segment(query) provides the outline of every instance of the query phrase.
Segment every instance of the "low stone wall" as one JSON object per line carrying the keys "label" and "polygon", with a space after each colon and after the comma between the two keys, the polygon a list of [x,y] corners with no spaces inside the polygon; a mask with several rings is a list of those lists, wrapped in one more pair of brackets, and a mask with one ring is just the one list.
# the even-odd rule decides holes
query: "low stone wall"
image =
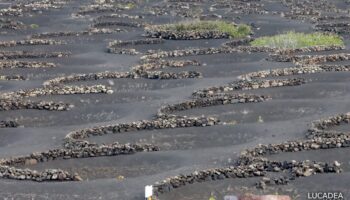
{"label": "low stone wall", "polygon": [[119,40],[110,42],[107,48],[109,53],[121,54],[125,54],[134,55],[140,54],[141,53],[132,48],[123,48],[132,45],[144,45],[159,44],[165,42],[161,39],[141,39],[139,40],[133,40],[123,41]]}
{"label": "low stone wall", "polygon": [[15,128],[19,126],[19,124],[17,122],[13,121],[0,121],[0,128]]}
{"label": "low stone wall", "polygon": [[342,123],[350,123],[350,113],[344,113],[346,114],[342,114],[330,117],[331,118],[316,121],[311,124],[311,128],[308,130],[307,134],[307,138],[318,138],[320,137],[325,138],[329,138],[348,137],[346,136],[350,134],[344,132],[332,130],[328,129],[339,125]]}
{"label": "low stone wall", "polygon": [[182,68],[188,66],[201,66],[201,65],[198,61],[194,60],[162,60],[156,59],[158,60],[154,60],[132,67],[132,71],[139,74],[144,72],[145,71],[161,69],[163,69],[167,67],[178,68]]}
{"label": "low stone wall", "polygon": [[249,43],[255,39],[252,38],[246,38],[242,39],[237,39],[231,40],[222,44],[223,47],[232,48],[234,48],[240,46],[249,46]]}
{"label": "low stone wall", "polygon": [[182,50],[164,51],[149,51],[147,55],[140,57],[144,60],[161,59],[159,58],[178,57],[190,56],[201,55],[207,55],[225,53],[234,53],[247,52],[251,53],[258,52],[264,52],[273,53],[269,58],[274,61],[285,62],[291,62],[293,55],[291,54],[298,53],[313,52],[326,51],[339,50],[344,49],[344,46],[318,46],[303,48],[289,49],[266,47],[242,46],[238,46],[235,48],[228,47],[228,45],[224,43],[224,47],[214,48],[208,48],[186,49]]}
{"label": "low stone wall", "polygon": [[31,58],[54,58],[67,57],[72,53],[66,52],[54,52],[50,53],[40,52],[19,51],[0,51],[0,59],[4,60],[8,59],[12,59]]}
{"label": "low stone wall", "polygon": [[320,162],[314,162],[302,161],[304,162],[288,161],[281,162],[264,160],[250,165],[240,166],[235,166],[224,168],[218,168],[210,169],[206,170],[196,171],[190,174],[171,177],[161,182],[158,182],[153,185],[154,195],[156,196],[162,193],[168,192],[172,190],[189,184],[220,180],[230,178],[240,178],[259,177],[263,176],[268,172],[277,170],[282,171],[290,171],[293,177],[303,177],[318,173],[339,173],[341,168],[335,163],[332,164]]}
{"label": "low stone wall", "polygon": [[42,172],[38,172],[34,170],[26,169],[22,169],[6,166],[0,165],[0,177],[3,178],[19,180],[27,180],[40,181],[38,182],[45,181],[76,181],[83,180],[77,175],[72,175],[67,172],[62,170],[50,169],[46,170]]}
{"label": "low stone wall", "polygon": [[67,76],[59,77],[46,81],[45,81],[43,85],[45,86],[56,85],[64,83],[74,82],[86,80],[94,80],[107,79],[126,78],[133,78],[132,74],[128,72],[110,72],[106,71],[106,72],[93,73],[85,74],[75,74]]}
{"label": "low stone wall", "polygon": [[151,121],[145,120],[129,123],[123,123],[114,125],[104,126],[100,126],[92,128],[75,131],[68,134],[65,139],[66,143],[65,148],[74,148],[76,140],[79,140],[87,138],[91,136],[99,136],[112,133],[121,133],[137,131],[143,130],[166,129],[172,128],[191,127],[199,127],[216,125],[219,121],[218,119],[210,117],[188,117],[172,115],[162,115]]}
{"label": "low stone wall", "polygon": [[48,62],[37,62],[19,61],[0,61],[0,69],[4,69],[21,68],[47,68],[56,67],[56,64]]}
{"label": "low stone wall", "polygon": [[115,48],[126,47],[124,46],[135,45],[140,45],[155,44],[159,44],[164,43],[164,40],[156,38],[157,39],[144,39],[134,40],[120,41],[122,40],[113,41],[109,43],[109,47]]}
{"label": "low stone wall", "polygon": [[335,22],[337,23],[333,22],[334,23],[329,22],[327,23],[318,24],[317,23],[316,28],[320,28],[333,27],[333,28],[336,27],[350,27],[350,23],[346,22]]}
{"label": "low stone wall", "polygon": [[63,1],[49,0],[44,1],[36,0],[37,1],[25,2],[19,2],[13,5],[11,4],[8,8],[4,8],[0,10],[0,16],[18,16],[31,15],[41,13],[46,10],[53,9],[58,9],[62,8],[64,4],[66,4],[67,3]]}
{"label": "low stone wall", "polygon": [[0,80],[26,80],[26,78],[24,76],[20,75],[0,75]]}
{"label": "low stone wall", "polygon": [[338,34],[346,34],[346,35],[350,34],[350,23],[346,22],[329,22],[327,23],[319,23],[315,25],[315,29],[318,30],[323,31],[330,32]]}
{"label": "low stone wall", "polygon": [[156,27],[158,26],[153,26],[149,27],[146,27],[145,32],[146,30],[146,35],[147,37],[156,38],[160,38],[168,40],[187,40],[206,39],[219,39],[228,38],[231,36],[227,33],[226,33],[218,31],[176,31],[164,30],[161,28]]}
{"label": "low stone wall", "polygon": [[136,15],[120,14],[110,14],[106,15],[102,15],[95,18],[94,21],[97,22],[108,19],[132,19],[134,20],[139,19],[143,19],[144,17],[140,15]]}
{"label": "low stone wall", "polygon": [[339,53],[339,54],[321,55],[315,55],[301,56],[303,55],[296,56],[292,59],[298,64],[302,64],[306,65],[317,64],[326,62],[330,62],[345,61],[350,60],[350,54],[346,53]]}
{"label": "low stone wall", "polygon": [[[269,60],[275,61],[278,62],[293,62],[299,64],[303,64],[303,62],[307,62],[305,63],[311,62],[309,63],[320,61],[318,62],[322,62],[322,60],[327,60],[328,58],[331,62],[332,58],[332,56],[322,55],[317,56],[313,55],[298,55],[276,54],[271,54],[269,58]],[[333,59],[336,59],[334,56]]]}
{"label": "low stone wall", "polygon": [[36,39],[29,39],[27,40],[21,40],[17,41],[13,40],[11,41],[1,41],[0,43],[0,47],[10,47],[21,46],[38,45],[61,45],[66,44],[66,42],[57,40],[53,40],[49,39],[50,40]]}
{"label": "low stone wall", "polygon": [[51,160],[63,159],[82,158],[96,157],[105,156],[114,156],[119,155],[132,154],[138,152],[153,151],[157,151],[157,149],[151,145],[126,144],[121,144],[116,143],[108,145],[102,145],[98,146],[94,145],[87,145],[84,147],[77,148],[77,147],[69,149],[54,149],[47,151],[38,153],[34,153],[30,155],[26,156],[10,158],[11,159],[5,159],[0,161],[0,165],[7,166],[13,166],[17,167],[19,166],[35,164],[39,162],[47,162]]}
{"label": "low stone wall", "polygon": [[266,70],[255,72],[250,73],[243,75],[242,74],[239,78],[243,80],[254,78],[261,78],[274,77],[287,76],[305,74],[310,74],[326,72],[346,72],[350,71],[350,65],[308,65],[306,66],[300,67],[282,68],[280,69]]}
{"label": "low stone wall", "polygon": [[[23,22],[13,20],[9,19],[5,19],[1,18],[0,21],[0,29],[9,29],[16,30],[23,29],[25,28],[25,24],[24,26]],[[1,10],[0,12],[1,14]]]}
{"label": "low stone wall", "polygon": [[203,10],[198,3],[194,2],[169,2],[165,4],[153,5],[145,8],[146,13],[149,14],[157,16],[166,15],[170,15],[179,17],[190,18],[198,18],[202,12]]}
{"label": "low stone wall", "polygon": [[74,31],[60,32],[44,33],[34,34],[30,36],[31,38],[36,39],[50,38],[59,37],[66,37],[77,36],[75,37],[81,36],[85,36],[101,34],[109,34],[121,32],[125,32],[126,31],[122,29],[118,29],[100,28],[92,28],[92,29],[85,31]]}
{"label": "low stone wall", "polygon": [[71,105],[66,103],[58,102],[58,103],[51,101],[37,101],[39,102],[34,101],[17,99],[13,99],[15,100],[0,100],[0,111],[16,110],[21,109],[34,109],[41,110],[60,111],[69,110],[71,107]]}
{"label": "low stone wall", "polygon": [[308,20],[315,21],[319,16],[320,18],[321,14],[320,12],[315,10],[305,8],[308,10],[302,10],[304,11],[298,10],[293,10],[290,12],[285,12],[281,13],[282,16],[289,19],[300,20]]}
{"label": "low stone wall", "polygon": [[136,50],[137,49],[127,48],[108,48],[107,51],[109,53],[125,55],[137,55],[141,53]]}
{"label": "low stone wall", "polygon": [[317,22],[327,21],[334,20],[338,21],[345,20],[343,21],[350,20],[350,16],[343,15],[337,16],[333,16],[327,15],[329,16],[321,16],[316,19],[316,23]]}
{"label": "low stone wall", "polygon": [[311,139],[304,140],[290,141],[279,144],[275,144],[263,145],[261,144],[257,147],[253,149],[242,152],[241,158],[244,160],[251,159],[252,157],[256,157],[283,152],[295,152],[311,150],[350,147],[350,137],[349,133],[338,131],[330,130],[326,130],[332,127],[340,125],[342,123],[350,123],[350,113],[346,113],[330,117],[330,118],[313,122],[312,123],[311,127],[308,131],[306,137]]}
{"label": "low stone wall", "polygon": [[269,13],[269,11],[265,11],[264,6],[261,2],[254,0],[234,1],[227,0],[225,0],[218,3],[214,5],[213,4],[214,8],[221,9],[225,8],[228,9],[237,14],[241,14],[245,15],[250,14],[256,14],[261,15]]}
{"label": "low stone wall", "polygon": [[77,13],[77,15],[88,15],[101,13],[110,12],[115,13],[119,13],[122,11],[128,9],[126,8],[121,6],[121,5],[105,3],[106,4],[93,4],[85,6],[80,7],[80,9]]}
{"label": "low stone wall", "polygon": [[61,95],[82,94],[94,94],[101,93],[112,94],[113,90],[109,87],[105,85],[96,85],[88,86],[84,85],[80,86],[66,86],[62,85],[64,86],[54,86],[41,88],[37,88],[24,90],[20,90],[13,92],[4,93],[0,95],[0,99],[9,99],[18,98],[33,97],[49,95]]}
{"label": "low stone wall", "polygon": [[311,150],[324,149],[338,148],[345,147],[350,147],[350,139],[348,136],[344,137],[330,138],[319,138],[307,140],[293,141],[286,142],[279,144],[259,145],[259,147],[257,147],[251,150],[247,150],[241,155],[244,156],[250,156],[254,157],[285,152],[295,152]]}
{"label": "low stone wall", "polygon": [[195,78],[199,78],[201,77],[201,73],[194,71],[184,71],[176,73],[174,72],[152,71],[143,71],[141,72],[105,72],[85,74],[79,74],[55,78],[44,82],[44,86],[49,86],[60,85],[58,84],[73,82],[90,80],[109,79],[131,78],[132,79],[142,78],[151,79],[174,79]]}
{"label": "low stone wall", "polygon": [[287,79],[267,80],[245,80],[245,79],[233,82],[223,86],[215,87],[211,87],[197,91],[195,91],[192,95],[204,98],[205,97],[209,97],[213,95],[215,95],[215,93],[227,92],[237,90],[248,90],[264,88],[276,87],[293,86],[297,86],[305,83],[305,80],[301,78],[295,78],[291,79]]}
{"label": "low stone wall", "polygon": [[137,28],[144,27],[145,25],[141,23],[135,22],[116,21],[110,21],[108,22],[99,22],[92,24],[93,29],[94,28],[98,28],[112,26],[121,26],[126,27]]}
{"label": "low stone wall", "polygon": [[136,75],[143,78],[152,79],[176,79],[195,78],[201,78],[202,76],[203,75],[199,72],[195,71],[182,71],[177,73],[173,72],[155,71],[149,71]]}
{"label": "low stone wall", "polygon": [[273,58],[274,55],[279,56],[283,56],[285,55],[290,56],[291,54],[300,53],[317,52],[326,51],[341,50],[345,48],[344,46],[332,45],[334,46],[315,46],[311,47],[295,48],[280,48],[266,47],[246,46],[241,46],[237,47],[238,50],[244,52],[266,52],[273,53],[271,57]]}
{"label": "low stone wall", "polygon": [[151,60],[163,58],[176,57],[192,56],[199,55],[208,55],[224,53],[235,53],[239,51],[237,49],[225,48],[198,48],[196,49],[174,50],[172,51],[161,51],[157,52],[153,51],[149,51],[147,55],[141,57],[142,60]]}
{"label": "low stone wall", "polygon": [[220,94],[218,95],[213,96],[206,98],[200,98],[188,101],[183,102],[178,104],[169,105],[162,107],[159,111],[159,115],[170,113],[177,111],[189,110],[189,109],[219,105],[233,104],[242,103],[253,103],[262,102],[267,100],[271,98],[267,96],[252,95],[242,94]]}

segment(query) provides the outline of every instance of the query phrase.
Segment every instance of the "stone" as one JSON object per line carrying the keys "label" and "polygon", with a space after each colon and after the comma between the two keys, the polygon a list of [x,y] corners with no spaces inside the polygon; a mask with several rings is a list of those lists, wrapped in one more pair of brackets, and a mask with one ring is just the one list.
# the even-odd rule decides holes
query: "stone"
{"label": "stone", "polygon": [[56,173],[52,175],[51,179],[54,180],[58,179],[58,175]]}
{"label": "stone", "polygon": [[339,167],[342,165],[337,161],[334,161],[334,166]]}
{"label": "stone", "polygon": [[303,172],[303,176],[307,177],[312,175],[314,171],[313,169],[307,169]]}
{"label": "stone", "polygon": [[37,164],[37,160],[35,159],[26,159],[25,161],[25,165],[33,165]]}
{"label": "stone", "polygon": [[83,180],[80,176],[76,174],[75,176],[74,174],[73,180],[76,181],[83,181]]}

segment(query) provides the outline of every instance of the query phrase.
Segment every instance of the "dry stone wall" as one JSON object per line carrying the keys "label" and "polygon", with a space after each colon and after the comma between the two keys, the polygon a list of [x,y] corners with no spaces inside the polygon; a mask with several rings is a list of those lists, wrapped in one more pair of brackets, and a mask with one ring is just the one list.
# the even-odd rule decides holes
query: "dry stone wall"
{"label": "dry stone wall", "polygon": [[0,59],[3,60],[17,59],[24,58],[55,58],[66,57],[70,55],[72,53],[66,52],[53,52],[49,53],[43,52],[38,52],[20,51],[0,51]]}
{"label": "dry stone wall", "polygon": [[55,63],[45,62],[40,62],[18,61],[0,61],[0,69],[4,69],[19,68],[47,68],[56,67],[56,65]]}

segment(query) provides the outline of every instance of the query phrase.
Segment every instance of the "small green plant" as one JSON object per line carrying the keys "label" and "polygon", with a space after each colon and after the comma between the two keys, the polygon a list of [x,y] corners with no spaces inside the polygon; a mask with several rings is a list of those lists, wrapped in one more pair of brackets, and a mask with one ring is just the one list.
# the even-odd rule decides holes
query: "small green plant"
{"label": "small green plant", "polygon": [[262,117],[263,116],[259,116],[257,122],[259,123],[263,123],[264,121]]}
{"label": "small green plant", "polygon": [[30,24],[30,26],[32,29],[36,29],[40,27],[39,26],[38,24]]}
{"label": "small green plant", "polygon": [[125,6],[126,9],[133,9],[136,5],[136,4],[129,2],[131,3],[127,3]]}
{"label": "small green plant", "polygon": [[209,31],[211,30],[229,34],[231,38],[239,38],[244,37],[250,34],[251,30],[250,26],[243,24],[236,25],[228,22],[222,21],[191,21],[189,22],[182,22],[175,24],[173,24],[161,25],[161,28],[165,30],[176,31]]}
{"label": "small green plant", "polygon": [[341,46],[345,45],[341,37],[335,34],[328,34],[316,32],[317,33],[297,33],[292,31],[282,34],[271,36],[267,36],[258,38],[251,42],[251,46],[267,47],[280,48],[297,48],[317,46],[329,46],[334,45]]}
{"label": "small green plant", "polygon": [[216,198],[214,194],[212,192],[211,195],[209,198],[209,200],[216,200]]}

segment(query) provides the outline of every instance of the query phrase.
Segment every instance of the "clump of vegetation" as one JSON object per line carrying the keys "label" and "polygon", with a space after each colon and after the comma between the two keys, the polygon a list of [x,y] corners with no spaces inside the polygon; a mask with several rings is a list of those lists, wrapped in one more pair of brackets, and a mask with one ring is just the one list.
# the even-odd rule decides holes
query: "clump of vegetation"
{"label": "clump of vegetation", "polygon": [[124,7],[126,9],[132,9],[136,7],[136,4],[129,2],[131,3],[127,3]]}
{"label": "clump of vegetation", "polygon": [[286,33],[273,36],[260,37],[251,42],[251,46],[267,47],[280,48],[297,48],[317,46],[333,46],[331,45],[343,46],[344,43],[341,37],[335,34],[330,34],[315,32],[317,33],[298,33],[291,31]]}
{"label": "clump of vegetation", "polygon": [[40,27],[39,26],[38,24],[30,24],[30,26],[32,29],[36,29]]}
{"label": "clump of vegetation", "polygon": [[228,22],[222,21],[193,21],[189,22],[181,22],[176,24],[172,24],[162,25],[162,29],[172,31],[180,31],[178,32],[185,31],[218,31],[220,32],[229,34],[230,37],[235,38],[239,38],[244,37],[250,34],[251,30],[250,26],[243,24],[236,25]]}

